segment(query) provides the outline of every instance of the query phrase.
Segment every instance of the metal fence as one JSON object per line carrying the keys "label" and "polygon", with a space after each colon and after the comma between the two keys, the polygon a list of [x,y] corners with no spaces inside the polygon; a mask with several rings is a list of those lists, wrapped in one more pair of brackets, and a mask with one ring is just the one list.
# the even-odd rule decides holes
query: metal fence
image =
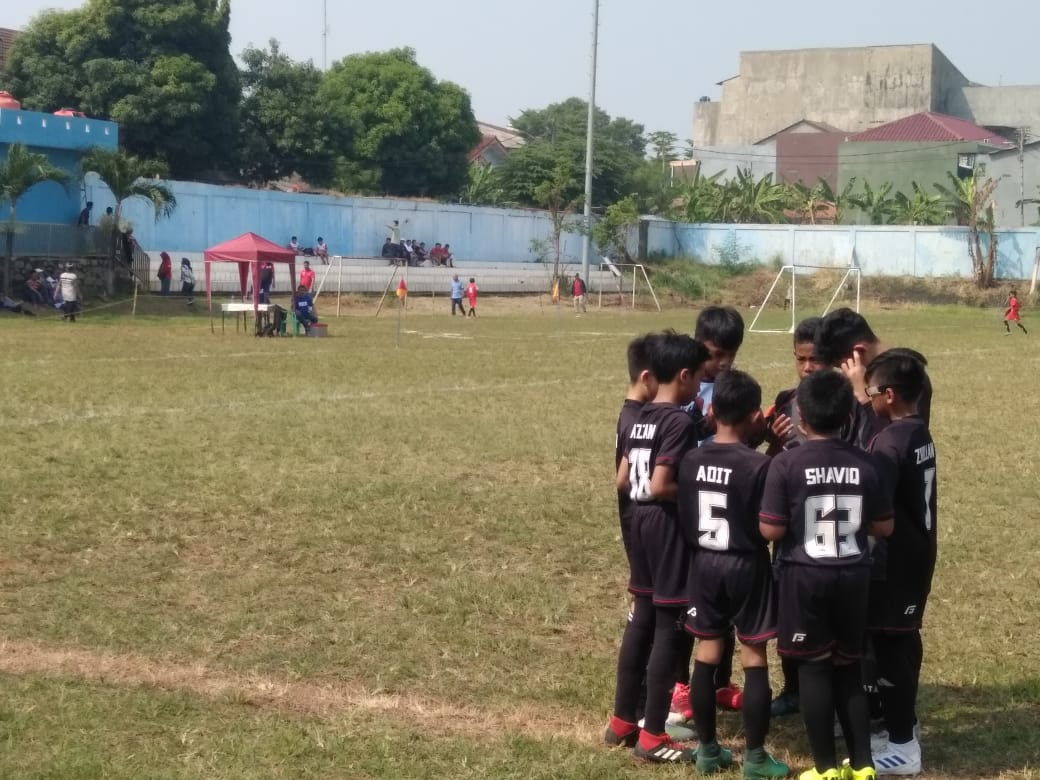
{"label": "metal fence", "polygon": [[[74,257],[97,256],[106,254],[102,232],[95,226],[77,226],[65,224],[14,222],[14,256],[53,257]],[[5,241],[12,228],[9,223],[4,223],[0,228],[0,233]]]}

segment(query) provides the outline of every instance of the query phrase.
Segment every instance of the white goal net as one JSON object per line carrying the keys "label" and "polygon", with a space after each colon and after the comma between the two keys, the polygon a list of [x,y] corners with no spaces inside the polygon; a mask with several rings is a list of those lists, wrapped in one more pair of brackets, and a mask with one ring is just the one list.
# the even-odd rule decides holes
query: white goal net
{"label": "white goal net", "polygon": [[848,306],[858,312],[860,308],[861,290],[861,273],[858,267],[809,266],[805,265],[785,265],[778,272],[757,310],[748,331],[756,333],[793,333],[798,322],[808,316],[822,316],[837,306]]}

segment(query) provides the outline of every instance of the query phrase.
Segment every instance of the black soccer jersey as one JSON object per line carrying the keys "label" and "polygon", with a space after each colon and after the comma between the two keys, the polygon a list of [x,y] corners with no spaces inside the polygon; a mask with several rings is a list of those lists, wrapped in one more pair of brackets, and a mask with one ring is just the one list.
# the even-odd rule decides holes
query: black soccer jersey
{"label": "black soccer jersey", "polygon": [[678,500],[679,522],[689,543],[702,549],[717,552],[754,553],[763,551],[767,546],[758,529],[758,513],[770,458],[741,444],[719,444],[711,442],[687,453],[680,464],[678,482]]}
{"label": "black soccer jersey", "polygon": [[838,439],[816,439],[777,455],[770,464],[759,517],[764,523],[787,526],[787,532],[780,543],[778,557],[781,563],[820,566],[869,566],[868,529],[871,522],[886,520],[892,516],[890,501],[883,490],[872,456]]}
{"label": "black soccer jersey", "polygon": [[[615,476],[620,465],[622,459],[628,449],[628,436],[633,426],[637,423],[644,404],[638,401],[626,399],[619,414],[616,433]],[[628,493],[618,490],[618,506],[623,525],[623,533],[628,532],[624,524],[634,512],[635,506]]]}
{"label": "black soccer jersey", "polygon": [[934,564],[937,534],[936,521],[936,468],[935,447],[927,426],[921,417],[916,415],[892,422],[873,440],[870,451],[875,455],[883,484],[892,501],[895,521],[893,533],[886,539],[890,561],[924,562],[919,556],[927,553],[930,566]]}
{"label": "black soccer jersey", "polygon": [[677,469],[680,461],[689,448],[696,445],[695,426],[690,417],[677,406],[670,404],[648,403],[643,408],[637,422],[629,429],[626,454],[629,462],[630,488],[630,498],[640,504],[654,504],[659,502],[652,498],[650,490],[651,476],[656,466],[670,466]]}

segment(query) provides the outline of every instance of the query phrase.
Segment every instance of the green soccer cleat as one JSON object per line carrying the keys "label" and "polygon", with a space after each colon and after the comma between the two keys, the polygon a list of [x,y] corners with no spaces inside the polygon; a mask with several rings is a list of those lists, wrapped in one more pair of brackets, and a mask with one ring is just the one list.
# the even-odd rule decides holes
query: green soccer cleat
{"label": "green soccer cleat", "polygon": [[743,765],[743,775],[748,780],[767,780],[771,778],[781,778],[786,777],[792,772],[788,765],[776,759],[763,749],[745,753]]}
{"label": "green soccer cleat", "polygon": [[727,748],[722,747],[716,742],[699,745],[696,754],[696,764],[699,774],[713,774],[731,766],[733,761],[732,751]]}

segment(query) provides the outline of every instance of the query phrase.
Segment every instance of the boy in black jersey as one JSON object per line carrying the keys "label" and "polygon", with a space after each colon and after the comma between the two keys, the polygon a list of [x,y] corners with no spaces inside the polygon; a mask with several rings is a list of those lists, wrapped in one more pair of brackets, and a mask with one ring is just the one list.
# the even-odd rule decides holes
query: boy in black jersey
{"label": "boy in black jersey", "polygon": [[743,443],[761,423],[761,388],[751,376],[732,369],[720,375],[714,383],[713,406],[717,430],[714,440],[688,452],[680,463],[678,493],[679,522],[687,540],[698,550],[691,573],[686,630],[698,639],[690,693],[700,743],[697,753],[697,769],[707,775],[731,765],[732,753],[717,743],[715,674],[724,654],[725,638],[735,626],[744,670],[743,713],[746,741],[743,769],[745,778],[784,778],[791,769],[768,754],[764,747],[771,709],[766,650],[768,640],[776,636],[773,576],[768,547],[758,528],[759,507],[770,459]]}
{"label": "boy in black jersey", "polygon": [[[892,511],[871,456],[838,438],[854,401],[851,383],[837,371],[817,371],[803,379],[796,394],[806,443],[777,455],[770,464],[760,512],[760,528],[764,538],[780,542],[778,649],[781,654],[799,658],[800,703],[815,766],[801,775],[799,780],[867,780],[876,776],[871,759],[869,709],[858,663],[865,641],[870,575],[868,534],[881,537],[892,533]],[[832,723],[836,711],[841,722],[851,764],[847,772],[839,772]]]}
{"label": "boy in black jersey", "polygon": [[[638,421],[630,428],[617,475],[618,490],[627,490],[637,506],[631,544],[631,589],[635,595],[632,616],[625,630],[619,654],[614,714],[606,730],[605,741],[612,745],[633,745],[638,759],[662,763],[693,762],[696,754],[674,743],[665,730],[675,666],[676,624],[685,607],[690,551],[679,529],[676,514],[676,472],[684,453],[696,443],[692,419],[679,407],[695,397],[707,350],[690,336],[669,332],[656,338],[651,351],[652,372],[660,384],[654,400],[643,407]],[[646,680],[645,723],[641,730],[637,724],[636,711],[644,673]]]}
{"label": "boy in black jersey", "polygon": [[922,659],[921,625],[936,562],[936,470],[935,447],[927,425],[918,413],[917,403],[925,384],[925,369],[917,359],[901,350],[891,350],[876,357],[866,369],[867,392],[875,413],[889,422],[871,444],[885,488],[893,504],[895,519],[893,532],[884,542],[886,550],[886,577],[871,584],[868,624],[872,635],[879,679],[884,682],[879,687],[888,740],[883,749],[873,751],[878,775],[914,775],[921,772],[921,748],[914,732],[916,700]]}

